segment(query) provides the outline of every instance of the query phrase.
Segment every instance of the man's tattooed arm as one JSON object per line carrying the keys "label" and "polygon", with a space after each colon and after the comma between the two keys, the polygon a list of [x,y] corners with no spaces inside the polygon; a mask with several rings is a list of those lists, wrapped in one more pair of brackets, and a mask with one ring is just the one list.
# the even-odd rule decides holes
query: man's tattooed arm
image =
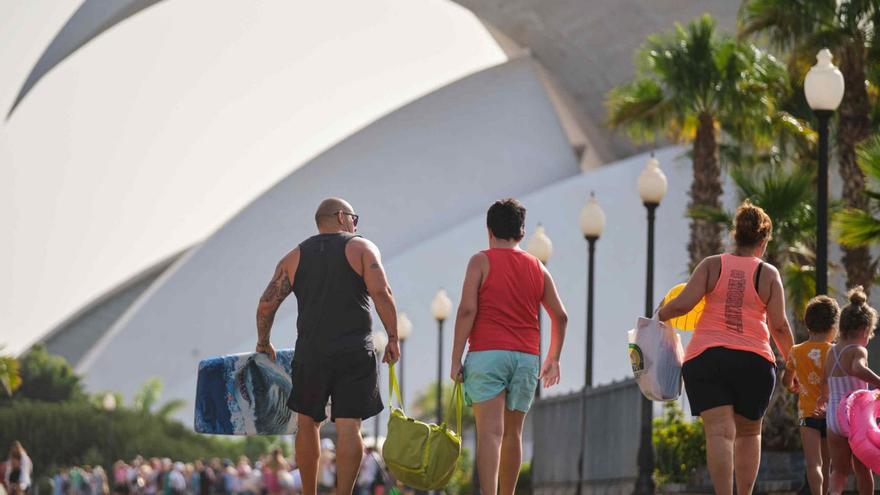
{"label": "man's tattooed arm", "polygon": [[268,345],[270,342],[270,334],[275,315],[283,300],[291,293],[292,289],[291,285],[282,261],[277,266],[272,279],[261,296],[257,311],[258,345]]}

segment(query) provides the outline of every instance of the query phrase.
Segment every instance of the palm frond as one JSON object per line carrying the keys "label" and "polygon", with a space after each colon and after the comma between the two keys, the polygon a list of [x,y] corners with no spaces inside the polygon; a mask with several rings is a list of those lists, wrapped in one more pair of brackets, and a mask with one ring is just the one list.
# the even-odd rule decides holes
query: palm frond
{"label": "palm frond", "polygon": [[21,384],[20,367],[18,360],[11,356],[0,356],[0,384],[7,396],[11,396]]}
{"label": "palm frond", "polygon": [[159,378],[152,377],[142,384],[140,388],[136,393],[133,400],[134,409],[146,414],[152,413],[153,408],[158,402],[163,388],[163,384]]}
{"label": "palm frond", "polygon": [[174,399],[163,404],[155,414],[160,417],[165,419],[169,418],[172,414],[186,406],[186,402],[182,399]]}
{"label": "palm frond", "polygon": [[700,205],[695,205],[687,210],[686,215],[690,218],[698,220],[703,220],[720,224],[728,227],[733,224],[733,217],[732,213],[721,208],[717,208]]}
{"label": "palm frond", "polygon": [[825,26],[833,26],[836,9],[836,0],[747,0],[742,6],[739,13],[738,26],[739,36],[743,38],[750,37],[760,34],[766,35],[772,45],[786,51],[799,44],[800,40]]}
{"label": "palm frond", "polygon": [[608,125],[613,128],[623,127],[632,138],[637,141],[653,140],[656,132],[664,127],[670,119],[671,107],[660,86],[655,80],[645,77],[635,80],[628,84],[614,88],[607,94]]}
{"label": "palm frond", "polygon": [[833,221],[833,226],[837,234],[838,242],[846,246],[865,246],[873,244],[880,243],[880,220],[869,213],[862,210],[851,208],[847,208],[834,214]]}
{"label": "palm frond", "polygon": [[869,180],[870,180],[876,185],[880,185],[880,134],[865,142],[857,148],[857,161],[859,166]]}
{"label": "palm frond", "polygon": [[799,318],[803,313],[809,300],[814,296],[816,288],[815,281],[815,266],[797,264],[792,262],[787,262],[782,268],[782,275],[787,298],[790,306],[792,306],[793,313]]}

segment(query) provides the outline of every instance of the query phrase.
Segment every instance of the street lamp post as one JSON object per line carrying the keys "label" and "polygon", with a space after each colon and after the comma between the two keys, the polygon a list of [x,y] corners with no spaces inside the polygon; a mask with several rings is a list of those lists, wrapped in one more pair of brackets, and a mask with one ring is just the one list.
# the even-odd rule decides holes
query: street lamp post
{"label": "street lamp post", "polygon": [[828,142],[828,129],[830,119],[842,100],[844,92],[844,79],[842,74],[832,62],[832,53],[825,47],[817,55],[817,62],[809,71],[806,77],[804,87],[807,101],[817,117],[819,125],[819,168],[817,182],[817,236],[816,259],[816,294],[828,294],[828,163],[829,159]]}
{"label": "street lamp post", "polygon": [[431,304],[431,312],[438,324],[438,347],[437,390],[436,398],[437,396],[436,412],[437,424],[441,424],[443,416],[442,395],[442,381],[443,347],[443,323],[448,317],[451,311],[452,303],[445,290],[441,288],[436,294]]}
{"label": "street lamp post", "polygon": [[[539,260],[542,264],[546,266],[552,254],[553,248],[552,242],[546,233],[544,228],[539,222],[534,233],[528,240],[526,251]],[[539,344],[539,359],[542,354],[543,326],[542,309],[539,303],[538,312]],[[536,387],[535,394],[535,398],[540,398],[541,385],[540,380]]]}
{"label": "street lamp post", "polygon": [[[404,393],[405,388],[404,377],[404,358],[405,354],[404,349],[405,343],[412,333],[412,324],[406,313],[400,312],[398,315],[397,329],[401,353],[400,351],[399,367],[400,371],[399,376],[399,381],[401,396],[401,402],[405,402]],[[405,407],[403,403],[399,406]]]}
{"label": "street lamp post", "polygon": [[580,214],[580,227],[588,245],[588,263],[586,333],[585,358],[585,378],[584,385],[585,389],[593,387],[593,370],[594,304],[594,258],[595,244],[601,235],[605,227],[605,214],[599,205],[594,193],[592,191],[590,197]]}
{"label": "street lamp post", "polygon": [[[385,332],[381,331],[376,331],[372,333],[373,341],[373,345],[380,359],[383,355],[386,347],[389,341]],[[380,414],[376,414],[374,422],[374,445],[378,450],[378,441],[380,425]],[[380,371],[377,376],[377,383],[381,388],[381,366]],[[402,403],[400,406],[403,407]]]}
{"label": "street lamp post", "polygon": [[[587,391],[593,386],[593,317],[594,313],[593,306],[594,297],[593,293],[594,283],[594,260],[595,244],[605,228],[605,216],[596,199],[595,194],[591,192],[590,197],[581,212],[579,221],[581,230],[588,244],[588,263],[586,311],[585,367],[584,376],[584,384],[581,401],[581,435],[585,437],[587,425],[586,409]],[[583,484],[583,470],[585,462],[585,452],[586,438],[580,438],[580,451],[578,461],[577,495],[581,495]]]}
{"label": "street lamp post", "polygon": [[113,463],[112,456],[112,417],[117,405],[116,397],[111,393],[106,393],[103,398],[102,403],[102,407],[107,413],[108,420],[107,437],[107,455],[106,460],[108,464],[108,473],[112,473],[112,467]]}
{"label": "street lamp post", "polygon": [[[652,153],[644,169],[638,178],[637,187],[640,196],[647,210],[648,229],[647,250],[646,285],[645,316],[650,318],[653,312],[654,264],[654,234],[655,212],[667,191],[667,180],[665,175],[659,167],[659,162]],[[653,403],[643,396],[641,402],[641,431],[638,457],[639,475],[636,483],[635,492],[639,494],[654,494],[653,472],[654,458],[652,440]]]}

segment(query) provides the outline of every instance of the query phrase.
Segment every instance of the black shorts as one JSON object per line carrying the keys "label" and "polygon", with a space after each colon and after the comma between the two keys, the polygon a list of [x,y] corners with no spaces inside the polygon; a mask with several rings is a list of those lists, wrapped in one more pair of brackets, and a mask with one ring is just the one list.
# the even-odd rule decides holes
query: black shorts
{"label": "black shorts", "polygon": [[692,413],[695,417],[706,410],[725,405],[732,405],[735,413],[751,420],[761,419],[765,413],[776,382],[776,366],[760,355],[749,351],[736,350],[719,347],[712,347],[684,363],[682,370],[686,391]]}
{"label": "black shorts", "polygon": [[341,418],[364,419],[377,415],[384,409],[378,386],[378,359],[374,350],[361,349],[330,357],[316,357],[307,352],[297,352],[292,363],[292,389],[286,405],[294,411],[310,417],[319,422],[327,418],[325,410],[329,398],[331,405],[331,421]]}
{"label": "black shorts", "polygon": [[806,417],[799,420],[799,426],[811,428],[819,431],[822,438],[827,438],[827,427],[826,418],[810,417]]}

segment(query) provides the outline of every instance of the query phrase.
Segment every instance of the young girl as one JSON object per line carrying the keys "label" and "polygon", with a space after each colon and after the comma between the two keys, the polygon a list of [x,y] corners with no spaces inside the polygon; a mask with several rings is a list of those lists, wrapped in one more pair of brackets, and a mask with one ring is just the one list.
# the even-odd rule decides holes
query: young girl
{"label": "young girl", "polygon": [[877,311],[867,304],[867,297],[862,287],[858,286],[848,293],[850,303],[842,310],[839,323],[840,337],[838,342],[831,350],[825,368],[827,397],[827,410],[828,441],[832,464],[829,490],[831,494],[839,494],[843,492],[851,465],[855,472],[858,490],[863,495],[874,493],[873,477],[871,471],[852,455],[847,438],[838,423],[837,410],[840,402],[855,390],[867,389],[869,384],[880,388],[880,377],[868,367],[866,345],[873,336],[877,318]]}
{"label": "young girl", "polygon": [[809,332],[809,339],[803,343],[793,346],[782,377],[783,384],[790,392],[799,394],[798,405],[798,417],[803,448],[805,456],[808,481],[812,495],[828,493],[829,453],[826,441],[826,419],[825,410],[819,406],[826,359],[834,338],[840,310],[836,300],[824,295],[810,299],[805,311],[804,321]]}

